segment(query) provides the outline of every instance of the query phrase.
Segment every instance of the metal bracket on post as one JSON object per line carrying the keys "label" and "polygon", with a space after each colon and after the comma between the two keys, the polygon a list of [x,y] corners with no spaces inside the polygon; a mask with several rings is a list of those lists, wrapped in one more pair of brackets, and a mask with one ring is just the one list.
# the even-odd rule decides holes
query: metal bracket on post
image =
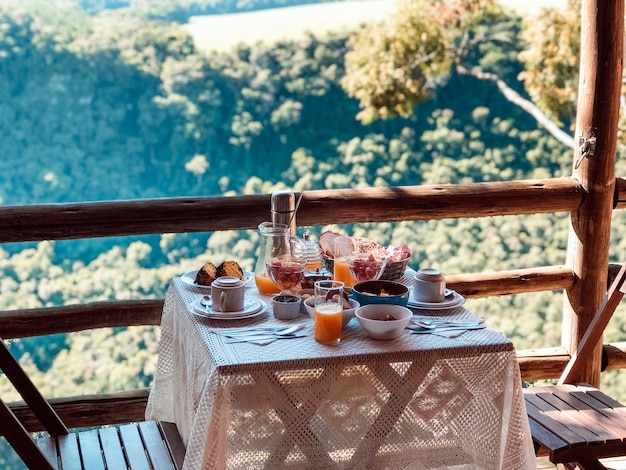
{"label": "metal bracket on post", "polygon": [[575,164],[575,170],[579,167],[582,162],[584,158],[595,155],[596,144],[597,138],[594,136],[587,139],[581,134],[578,139],[579,149],[579,158]]}

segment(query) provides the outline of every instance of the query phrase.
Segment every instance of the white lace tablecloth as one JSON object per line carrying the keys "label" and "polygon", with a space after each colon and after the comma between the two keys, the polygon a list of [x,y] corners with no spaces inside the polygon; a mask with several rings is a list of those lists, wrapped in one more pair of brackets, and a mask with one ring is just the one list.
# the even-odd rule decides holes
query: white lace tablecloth
{"label": "white lace tablecloth", "polygon": [[[406,332],[399,338],[387,342],[369,339],[355,317],[350,321],[338,346],[325,346],[314,341],[312,320],[304,315],[287,323],[304,323],[308,337],[274,342],[264,346],[248,343],[224,344],[224,337],[211,333],[212,328],[285,323],[273,318],[270,308],[258,317],[228,322],[197,317],[189,306],[205,292],[174,278],[165,298],[158,362],[146,412],[146,418],[175,422],[187,447],[184,469],[433,469],[535,469],[536,463],[522,393],[519,369],[512,343],[491,328],[466,332],[456,338]],[[464,307],[441,312],[418,311],[418,315],[444,315],[457,318],[474,317]],[[253,287],[246,294],[259,296]]]}

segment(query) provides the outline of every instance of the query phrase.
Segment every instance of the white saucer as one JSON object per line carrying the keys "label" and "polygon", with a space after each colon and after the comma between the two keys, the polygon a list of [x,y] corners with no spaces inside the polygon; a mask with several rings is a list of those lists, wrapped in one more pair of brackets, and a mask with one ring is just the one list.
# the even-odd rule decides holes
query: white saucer
{"label": "white saucer", "polygon": [[465,300],[463,296],[452,290],[446,289],[445,293],[446,295],[445,299],[441,302],[431,303],[433,302],[425,302],[416,300],[412,298],[413,293],[411,289],[408,300],[407,307],[414,308],[432,310],[439,310],[453,308],[464,304]]}
{"label": "white saucer", "polygon": [[230,312],[219,312],[201,305],[199,299],[192,304],[192,312],[195,314],[204,318],[227,320],[235,320],[253,317],[262,314],[267,308],[267,304],[260,299],[249,297],[245,301],[243,310]]}
{"label": "white saucer", "polygon": [[[195,283],[195,279],[198,272],[198,270],[194,270],[196,271],[191,271],[186,273],[181,276],[181,281],[186,284],[195,287],[203,289],[211,289],[211,286],[200,285]],[[252,273],[243,270],[244,275],[243,276],[242,281],[246,286],[250,283],[254,277]]]}

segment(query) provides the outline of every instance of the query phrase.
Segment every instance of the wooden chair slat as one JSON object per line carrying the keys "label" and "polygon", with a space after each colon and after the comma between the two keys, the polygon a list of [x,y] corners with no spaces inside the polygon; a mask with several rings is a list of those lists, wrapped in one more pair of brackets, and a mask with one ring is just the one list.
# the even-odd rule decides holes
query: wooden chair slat
{"label": "wooden chair slat", "polygon": [[559,411],[537,396],[532,395],[525,398],[528,416],[545,428],[562,439],[569,446],[582,446],[586,445],[590,437],[585,430],[572,430],[571,420],[565,419],[561,419],[561,415],[555,412]]}
{"label": "wooden chair slat", "polygon": [[146,449],[154,470],[175,470],[175,467],[170,457],[170,454],[164,443],[163,437],[159,428],[155,422],[140,422],[138,425],[141,436],[145,444]]}
{"label": "wooden chair slat", "polygon": [[50,470],[54,468],[51,463],[45,455],[35,444],[28,433],[4,401],[0,399],[0,430],[9,443],[26,464],[30,468],[34,468]]}
{"label": "wooden chair slat", "polygon": [[623,412],[626,408],[623,404],[609,396],[605,394],[594,389],[590,389],[592,390],[586,391],[586,395],[592,397],[598,401],[605,404],[605,405],[609,406],[613,409]]}
{"label": "wooden chair slat", "polygon": [[120,468],[127,468],[127,464],[122,447],[122,446],[116,425],[115,427],[108,427],[99,429],[100,440],[106,464],[109,469]]}
{"label": "wooden chair slat", "polygon": [[81,457],[84,462],[88,462],[89,468],[95,470],[105,470],[105,467],[97,428],[78,433],[78,439]]}
{"label": "wooden chair slat", "polygon": [[598,441],[609,442],[622,440],[618,429],[616,430],[614,421],[597,409],[592,407],[589,404],[573,395],[578,392],[572,392],[568,393],[557,389],[552,396],[556,399],[560,400],[565,403],[571,408],[566,410],[562,409],[560,411],[580,425],[584,429],[598,437],[589,438],[590,441]]}
{"label": "wooden chair slat", "polygon": [[559,380],[558,385],[561,385],[574,382],[579,380],[581,372],[584,367],[584,363],[591,355],[594,349],[598,343],[620,301],[624,296],[626,285],[626,263],[623,263],[619,272],[609,288],[607,293],[586,330],[577,347],[577,349],[566,366]]}
{"label": "wooden chair slat", "polygon": [[[541,444],[544,446],[552,451],[564,449],[569,447],[569,445],[557,435],[553,432],[540,424],[531,417],[529,420],[529,424],[532,436],[534,436],[536,445],[535,450],[536,454]],[[536,442],[542,442],[539,444]]]}
{"label": "wooden chair slat", "polygon": [[61,466],[63,470],[82,470],[83,468],[80,455],[77,437],[76,433],[71,433],[69,434],[57,437],[58,448],[61,462]]}
{"label": "wooden chair slat", "polygon": [[616,403],[621,406],[616,407],[607,404],[596,398],[594,394],[581,391],[574,391],[569,394],[574,398],[585,404],[586,408],[580,411],[584,413],[589,413],[589,410],[593,410],[595,419],[600,424],[617,436],[622,440],[626,439],[626,407],[622,406],[616,401],[606,395],[602,394],[603,396]]}
{"label": "wooden chair slat", "polygon": [[143,443],[137,426],[133,424],[119,425],[119,431],[128,462],[130,468],[140,470],[151,470]]}
{"label": "wooden chair slat", "polygon": [[596,460],[582,460],[578,462],[577,461],[578,467],[575,468],[577,469],[590,470],[607,470],[605,466]]}
{"label": "wooden chair slat", "polygon": [[186,449],[176,425],[177,424],[166,422],[157,422],[158,425],[162,433],[165,438],[165,442],[172,457],[177,470],[182,470]]}
{"label": "wooden chair slat", "polygon": [[53,436],[63,435],[69,432],[57,414],[35,386],[15,359],[10,352],[0,337],[0,367],[20,394],[26,403],[36,416],[47,431]]}
{"label": "wooden chair slat", "polygon": [[55,438],[51,437],[43,437],[36,440],[37,445],[46,456],[51,463],[53,468],[58,470],[58,456]]}

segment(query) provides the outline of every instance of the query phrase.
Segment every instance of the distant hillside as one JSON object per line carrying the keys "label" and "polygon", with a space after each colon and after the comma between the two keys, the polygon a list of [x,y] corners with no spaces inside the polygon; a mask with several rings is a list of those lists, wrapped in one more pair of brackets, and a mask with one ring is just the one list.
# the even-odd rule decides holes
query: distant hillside
{"label": "distant hillside", "polygon": [[[397,0],[354,0],[352,1],[321,3],[231,14],[193,16],[185,27],[194,37],[197,47],[206,51],[214,50],[225,51],[240,43],[254,44],[258,42],[273,43],[282,39],[297,39],[304,33],[308,31],[318,35],[331,31],[342,31],[356,29],[360,24],[371,21],[384,20],[396,10]],[[501,3],[521,14],[535,15],[543,8],[559,7],[565,5],[568,0],[527,0],[523,2],[516,0],[501,0]]]}

